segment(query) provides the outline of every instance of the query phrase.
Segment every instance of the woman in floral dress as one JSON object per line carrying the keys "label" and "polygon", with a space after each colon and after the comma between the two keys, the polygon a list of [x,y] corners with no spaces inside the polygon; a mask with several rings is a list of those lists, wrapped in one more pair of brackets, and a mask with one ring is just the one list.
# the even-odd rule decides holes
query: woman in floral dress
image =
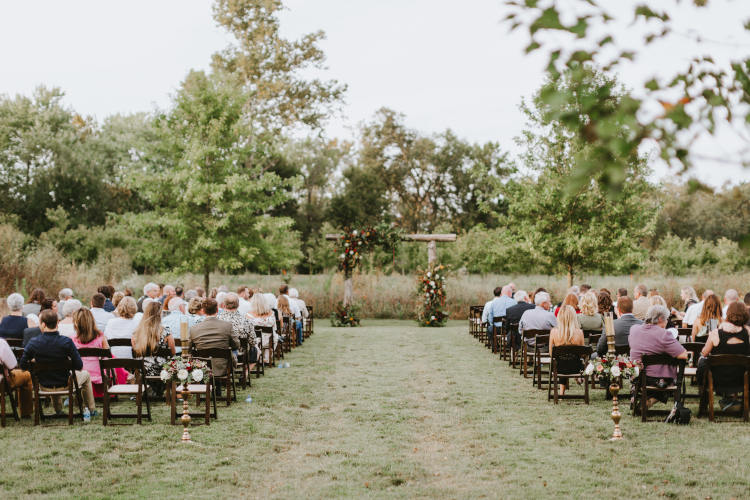
{"label": "woman in floral dress", "polygon": [[[250,310],[245,317],[250,320],[254,327],[271,327],[273,331],[274,344],[277,345],[280,339],[276,331],[276,321],[273,311],[269,306],[262,293],[255,293],[250,301]],[[265,349],[263,353],[265,363],[270,363],[270,358],[268,349],[270,345],[271,334],[262,333],[262,342]],[[260,341],[260,336],[255,340]]]}
{"label": "woman in floral dress", "polygon": [[[157,356],[145,356],[161,348],[169,348],[173,357],[175,353],[175,345],[173,336],[169,328],[162,325],[162,305],[156,301],[147,305],[141,320],[133,333],[131,342],[135,356],[144,360],[145,376],[159,376],[162,370],[162,365],[168,361],[164,358]],[[156,397],[162,397],[166,388],[166,383],[159,380],[150,380],[149,396]]]}

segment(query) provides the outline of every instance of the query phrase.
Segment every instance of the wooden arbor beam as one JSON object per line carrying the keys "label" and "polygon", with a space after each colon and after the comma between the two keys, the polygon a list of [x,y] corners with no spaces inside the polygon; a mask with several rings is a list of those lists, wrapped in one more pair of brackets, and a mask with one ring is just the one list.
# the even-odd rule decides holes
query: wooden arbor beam
{"label": "wooden arbor beam", "polygon": [[[436,243],[437,241],[446,242],[455,242],[457,238],[457,234],[409,234],[402,236],[402,240],[424,242],[428,242],[428,263],[432,264],[432,263],[437,261],[437,248]],[[330,234],[326,234],[326,240],[339,240],[342,235]]]}

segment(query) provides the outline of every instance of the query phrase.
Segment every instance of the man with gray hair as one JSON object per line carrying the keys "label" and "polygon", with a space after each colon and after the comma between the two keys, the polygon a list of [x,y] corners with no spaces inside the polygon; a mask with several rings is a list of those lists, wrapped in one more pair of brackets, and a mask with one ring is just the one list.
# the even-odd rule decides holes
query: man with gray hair
{"label": "man with gray hair", "polygon": [[62,312],[65,302],[73,297],[73,293],[72,289],[68,288],[63,288],[58,294],[58,316],[60,320],[64,319],[64,316]]}
{"label": "man with gray hair", "polygon": [[[526,330],[550,330],[557,326],[555,315],[550,310],[552,306],[549,294],[545,292],[538,292],[534,297],[535,307],[524,312],[519,323],[519,332]],[[527,340],[528,347],[533,347],[536,340],[532,338]]]}
{"label": "man with gray hair", "polygon": [[24,297],[17,293],[13,293],[7,299],[7,304],[11,313],[0,322],[0,338],[11,339],[23,339],[24,330],[28,328],[33,328],[38,325],[32,319],[23,316]]}
{"label": "man with gray hair", "polygon": [[143,295],[137,302],[137,311],[143,313],[143,301],[147,298],[157,299],[159,292],[159,286],[155,283],[150,282],[145,285],[143,289]]}
{"label": "man with gray hair", "polygon": [[194,297],[198,295],[198,291],[191,289],[184,293],[184,299],[187,303],[188,302]]}
{"label": "man with gray hair", "polygon": [[162,304],[163,304],[167,297],[172,296],[176,296],[176,290],[174,286],[172,285],[166,285],[163,289],[163,293],[165,294],[158,299]]}
{"label": "man with gray hair", "polygon": [[290,288],[288,293],[290,300],[294,300],[297,304],[302,317],[306,319],[309,315],[305,301],[299,298],[299,291],[295,288]]}
{"label": "man with gray hair", "polygon": [[[645,317],[645,323],[631,327],[629,338],[630,352],[631,359],[640,361],[644,355],[667,354],[678,359],[687,359],[688,355],[686,350],[666,327],[671,312],[666,306],[654,305],[649,308]],[[668,365],[653,365],[646,368],[640,376],[646,376],[646,381],[649,386],[670,387],[674,385],[676,380],[676,368]],[[668,393],[661,392],[653,392],[654,396],[644,403],[650,408],[657,400],[667,404]],[[636,385],[634,382],[631,386],[631,392],[633,395]]]}
{"label": "man with gray hair", "polygon": [[187,315],[187,303],[180,298],[174,297],[169,301],[168,308],[170,314],[162,319],[162,325],[169,329],[175,339],[180,339],[180,334],[181,322],[182,318],[187,318],[189,327],[195,324],[196,320]]}
{"label": "man with gray hair", "polygon": [[739,294],[736,290],[732,289],[728,289],[725,293],[724,298],[725,305],[723,308],[723,312],[722,317],[726,319],[726,314],[729,306],[733,303],[739,301]]}
{"label": "man with gray hair", "polygon": [[495,297],[486,309],[487,325],[487,332],[489,341],[491,346],[495,345],[493,341],[496,330],[503,326],[501,321],[494,322],[494,318],[504,318],[506,315],[506,310],[511,307],[517,304],[511,297],[512,293],[510,286],[506,285],[501,288],[499,287],[495,288],[494,293]]}

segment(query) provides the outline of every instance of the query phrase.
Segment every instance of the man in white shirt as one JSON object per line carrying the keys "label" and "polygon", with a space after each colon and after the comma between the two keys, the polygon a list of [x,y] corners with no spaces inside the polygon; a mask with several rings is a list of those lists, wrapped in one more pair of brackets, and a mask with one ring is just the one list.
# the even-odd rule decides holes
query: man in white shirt
{"label": "man in white shirt", "polygon": [[307,319],[309,315],[306,304],[303,300],[299,298],[299,294],[298,290],[294,288],[289,288],[289,297],[297,303],[299,310],[303,318]]}
{"label": "man in white shirt", "polygon": [[289,288],[287,284],[282,284],[279,288],[279,293],[287,298],[291,310],[296,320],[295,323],[295,328],[297,332],[298,345],[301,345],[304,341],[302,334],[301,314],[300,309],[298,304],[295,300],[291,300],[288,294],[289,292]]}
{"label": "man in white shirt", "polygon": [[714,294],[714,292],[710,290],[706,290],[703,294],[700,302],[689,307],[683,319],[682,327],[684,328],[691,327],[697,318],[701,315],[703,306],[706,299],[710,296]]}
{"label": "man in white shirt", "polygon": [[115,318],[114,314],[108,312],[103,309],[106,299],[104,295],[100,293],[92,295],[91,304],[91,311],[95,320],[97,328],[100,332],[104,332],[107,324],[111,319]]}
{"label": "man in white shirt", "polygon": [[144,309],[144,302],[146,298],[156,299],[159,295],[159,286],[155,283],[147,283],[143,289],[143,295],[137,302],[137,312],[142,313]]}
{"label": "man in white shirt", "polygon": [[252,296],[253,291],[250,291],[248,286],[240,286],[237,290],[237,294],[239,298],[239,303],[238,312],[244,317],[250,310],[250,304],[249,300]]}
{"label": "man in white shirt", "polygon": [[187,305],[183,300],[177,297],[173,297],[168,304],[169,315],[163,318],[162,322],[163,326],[169,328],[174,338],[180,338],[181,326],[181,322],[184,317],[188,318],[188,328],[196,324],[196,320],[187,315],[187,310],[186,312]]}
{"label": "man in white shirt", "polygon": [[739,294],[735,289],[730,289],[725,292],[724,299],[725,305],[723,308],[723,312],[722,317],[726,319],[727,308],[733,303],[739,301]]}

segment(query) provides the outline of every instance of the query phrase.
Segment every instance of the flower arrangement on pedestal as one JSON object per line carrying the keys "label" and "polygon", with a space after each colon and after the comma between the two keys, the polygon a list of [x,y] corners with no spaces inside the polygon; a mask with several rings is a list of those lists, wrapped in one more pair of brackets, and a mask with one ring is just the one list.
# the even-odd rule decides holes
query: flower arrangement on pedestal
{"label": "flower arrangement on pedestal", "polygon": [[642,369],[642,365],[639,360],[633,361],[629,360],[628,356],[624,355],[620,355],[611,359],[601,358],[590,360],[583,373],[588,376],[595,375],[616,378],[621,376],[627,378],[637,377]]}
{"label": "flower arrangement on pedestal", "polygon": [[448,275],[449,270],[445,266],[437,264],[432,264],[425,270],[418,270],[417,281],[417,287],[415,295],[421,305],[417,319],[418,325],[426,327],[438,327],[445,326],[449,314],[443,310],[446,296],[446,287],[445,283]]}
{"label": "flower arrangement on pedestal", "polygon": [[194,359],[186,361],[180,356],[174,356],[167,361],[163,366],[160,375],[161,380],[165,382],[173,382],[187,386],[189,384],[208,384],[212,376],[212,372],[205,361]]}

